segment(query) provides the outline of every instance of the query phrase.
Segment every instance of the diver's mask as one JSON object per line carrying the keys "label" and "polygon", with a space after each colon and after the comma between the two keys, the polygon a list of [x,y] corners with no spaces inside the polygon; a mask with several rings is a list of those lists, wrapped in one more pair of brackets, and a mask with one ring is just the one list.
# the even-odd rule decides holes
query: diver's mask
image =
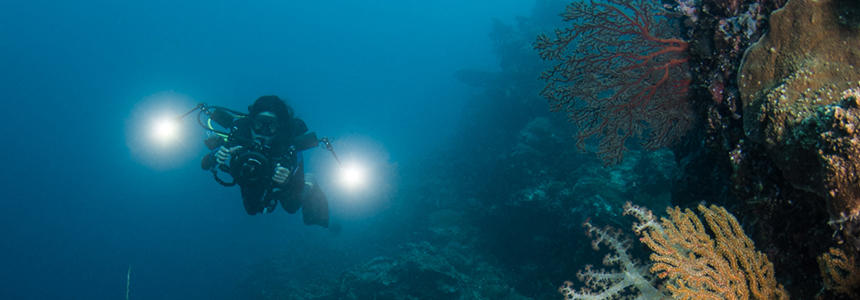
{"label": "diver's mask", "polygon": [[280,127],[280,122],[275,116],[261,115],[254,116],[254,121],[252,125],[252,129],[256,134],[268,137],[271,137],[277,134]]}

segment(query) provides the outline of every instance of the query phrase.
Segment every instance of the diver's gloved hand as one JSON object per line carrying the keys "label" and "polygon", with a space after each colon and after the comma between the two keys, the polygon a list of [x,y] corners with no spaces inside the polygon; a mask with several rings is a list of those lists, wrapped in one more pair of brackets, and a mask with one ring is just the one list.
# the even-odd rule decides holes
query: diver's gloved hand
{"label": "diver's gloved hand", "polygon": [[275,167],[275,173],[272,179],[276,183],[280,185],[282,185],[289,178],[290,172],[288,168],[282,167],[279,162]]}
{"label": "diver's gloved hand", "polygon": [[225,164],[230,160],[232,153],[242,148],[242,146],[237,146],[229,148],[227,148],[223,146],[221,146],[215,155],[217,163],[220,164]]}

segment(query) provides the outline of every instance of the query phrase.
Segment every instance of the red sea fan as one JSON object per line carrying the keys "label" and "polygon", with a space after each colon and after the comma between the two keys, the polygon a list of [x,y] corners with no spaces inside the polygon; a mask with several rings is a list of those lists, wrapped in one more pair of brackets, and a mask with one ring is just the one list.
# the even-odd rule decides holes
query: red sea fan
{"label": "red sea fan", "polygon": [[687,50],[689,45],[678,37],[679,30],[663,12],[663,8],[657,2],[650,0],[606,0],[606,2],[588,1],[571,3],[562,15],[572,27],[555,31],[556,39],[551,39],[544,35],[539,36],[535,46],[542,59],[558,61],[557,65],[543,73],[540,78],[548,83],[540,94],[549,100],[551,111],[565,111],[570,121],[578,126],[577,145],[584,152],[584,140],[596,136],[600,141],[597,152],[606,165],[614,165],[620,162],[627,149],[624,144],[629,137],[638,138],[644,148],[651,150],[667,146],[684,135],[692,123],[687,91],[690,81]]}

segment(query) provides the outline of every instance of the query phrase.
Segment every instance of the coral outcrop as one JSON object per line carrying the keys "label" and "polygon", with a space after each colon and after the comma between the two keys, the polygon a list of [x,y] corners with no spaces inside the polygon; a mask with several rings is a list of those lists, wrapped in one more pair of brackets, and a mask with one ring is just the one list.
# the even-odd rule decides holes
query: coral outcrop
{"label": "coral outcrop", "polygon": [[771,17],[771,30],[746,51],[738,82],[743,104],[743,119],[745,135],[751,140],[764,146],[774,163],[793,186],[816,194],[824,198],[832,221],[836,224],[857,217],[860,210],[860,142],[855,127],[860,116],[855,94],[842,92],[858,86],[860,72],[860,30],[839,23],[839,4],[834,0],[792,0],[783,8],[774,12]]}

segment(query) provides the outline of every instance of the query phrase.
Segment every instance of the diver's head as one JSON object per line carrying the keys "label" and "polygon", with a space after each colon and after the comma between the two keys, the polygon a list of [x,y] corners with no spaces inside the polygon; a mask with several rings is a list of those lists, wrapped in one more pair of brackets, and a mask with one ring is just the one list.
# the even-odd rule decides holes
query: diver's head
{"label": "diver's head", "polygon": [[280,128],[280,122],[278,118],[272,113],[268,111],[264,111],[256,115],[253,119],[252,129],[255,134],[270,137],[275,135],[279,132]]}
{"label": "diver's head", "polygon": [[252,131],[255,136],[255,140],[259,136],[270,138],[283,133],[292,133],[293,115],[292,109],[282,100],[276,96],[262,96],[256,100],[254,104],[249,107],[250,116],[252,120]]}

